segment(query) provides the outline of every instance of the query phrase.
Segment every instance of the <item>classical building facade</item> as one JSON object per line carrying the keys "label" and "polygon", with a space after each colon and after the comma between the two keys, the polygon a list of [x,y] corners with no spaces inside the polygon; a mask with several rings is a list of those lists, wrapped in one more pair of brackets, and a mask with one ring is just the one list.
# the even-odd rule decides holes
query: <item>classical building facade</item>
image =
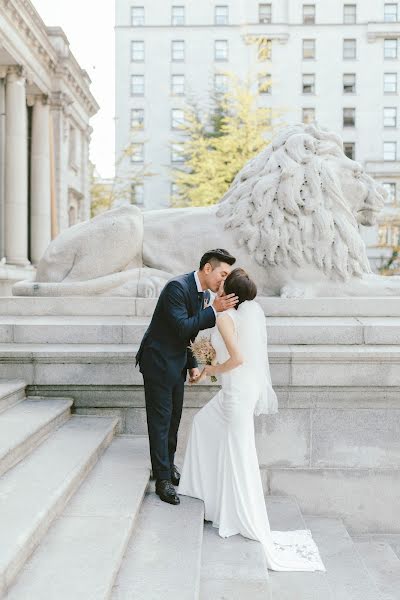
{"label": "classical building facade", "polygon": [[89,169],[88,154],[91,131],[88,119],[98,111],[98,106],[90,90],[90,77],[79,65],[70,51],[68,40],[61,28],[46,26],[29,0],[2,0],[0,15],[0,258],[0,294],[9,294],[14,281],[34,276],[35,267],[51,239],[60,231],[90,217]]}
{"label": "classical building facade", "polygon": [[[172,193],[171,169],[180,158],[173,145],[176,138],[176,125],[182,117],[182,111],[188,96],[204,103],[212,90],[222,90],[227,84],[226,73],[233,72],[243,78],[249,75],[260,82],[271,81],[271,86],[259,96],[259,104],[283,111],[281,122],[316,121],[321,125],[337,132],[343,137],[346,153],[362,163],[369,173],[386,185],[389,195],[387,203],[389,214],[400,204],[399,116],[400,56],[400,28],[398,3],[381,0],[344,1],[340,0],[274,0],[270,3],[253,0],[205,0],[201,2],[153,0],[116,0],[116,150],[120,176],[132,166],[145,165],[154,175],[137,188],[133,198],[147,209],[169,206]],[[384,223],[378,236],[378,228],[363,231],[371,259],[375,264],[386,251],[375,246],[389,235]],[[133,143],[133,152],[121,161],[124,149]]]}

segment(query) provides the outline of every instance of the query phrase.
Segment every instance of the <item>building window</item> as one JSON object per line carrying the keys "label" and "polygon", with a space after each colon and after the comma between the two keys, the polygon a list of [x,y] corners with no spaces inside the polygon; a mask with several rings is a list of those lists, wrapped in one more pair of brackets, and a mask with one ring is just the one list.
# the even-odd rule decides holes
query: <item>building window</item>
{"label": "building window", "polygon": [[222,6],[215,6],[215,24],[218,25],[227,25],[229,21],[229,11],[228,6],[224,5]]}
{"label": "building window", "polygon": [[306,24],[315,24],[315,5],[313,4],[303,4],[303,23]]}
{"label": "building window", "polygon": [[144,186],[141,184],[132,184],[131,189],[131,203],[134,204],[139,205],[143,205],[144,203]]}
{"label": "building window", "polygon": [[171,147],[171,162],[176,163],[180,163],[184,162],[183,148],[181,144],[172,144]]}
{"label": "building window", "polygon": [[144,95],[144,75],[131,75],[131,95],[136,96],[140,96]]}
{"label": "building window", "polygon": [[179,75],[173,74],[171,77],[171,93],[174,95],[184,95],[185,91],[185,76],[183,75]]}
{"label": "building window", "polygon": [[315,108],[303,108],[302,111],[302,122],[306,124],[311,123],[315,121]]}
{"label": "building window", "polygon": [[343,13],[343,20],[344,24],[355,24],[356,22],[356,5],[354,4],[344,4]]}
{"label": "building window", "polygon": [[354,39],[344,39],[343,42],[343,59],[346,60],[356,59],[356,40]]}
{"label": "building window", "polygon": [[179,26],[180,25],[184,25],[185,23],[185,7],[183,6],[172,6],[171,19],[171,24]]}
{"label": "building window", "polygon": [[217,61],[227,61],[228,59],[228,41],[226,40],[215,40],[214,47],[214,59]]}
{"label": "building window", "polygon": [[384,160],[387,161],[392,161],[396,160],[397,149],[397,145],[396,142],[384,142]]}
{"label": "building window", "polygon": [[398,54],[397,49],[397,39],[385,39],[384,42],[384,58],[387,59],[396,59]]}
{"label": "building window", "polygon": [[182,128],[184,124],[184,111],[183,109],[179,109],[173,108],[171,111],[171,128],[174,129],[182,129]]}
{"label": "building window", "polygon": [[76,168],[77,164],[77,154],[76,150],[77,146],[77,132],[76,128],[71,125],[70,124],[69,131],[69,152],[68,157],[69,155],[68,163],[69,161],[69,166]]}
{"label": "building window", "polygon": [[267,61],[271,59],[272,47],[272,43],[270,39],[266,38],[261,38],[258,42],[258,53],[257,57],[259,62],[262,62]]}
{"label": "building window", "polygon": [[393,128],[397,127],[397,108],[395,107],[385,107],[383,110],[383,123],[384,127],[388,127]]}
{"label": "building window", "polygon": [[315,75],[313,74],[303,74],[302,79],[302,93],[305,94],[315,94]]}
{"label": "building window", "polygon": [[175,183],[171,183],[171,189],[170,196],[171,202],[172,202],[178,199],[179,193],[179,188],[177,184]]}
{"label": "building window", "polygon": [[261,3],[263,4],[259,4],[258,10],[259,14],[259,23],[268,23],[266,24],[272,23],[272,4],[268,3]]}
{"label": "building window", "polygon": [[303,59],[315,59],[315,39],[303,39]]}
{"label": "building window", "polygon": [[144,52],[144,41],[138,41],[134,40],[136,41],[131,41],[131,61],[136,62],[143,62],[145,57]]}
{"label": "building window", "polygon": [[343,108],[343,127],[354,127],[355,125],[355,108]]}
{"label": "building window", "polygon": [[258,76],[258,93],[261,94],[271,94],[271,75],[267,73],[259,73]]}
{"label": "building window", "polygon": [[131,162],[136,163],[143,163],[144,161],[144,144],[142,143],[133,143],[131,146],[132,150],[131,155]]}
{"label": "building window", "polygon": [[397,73],[384,73],[384,93],[397,93]]}
{"label": "building window", "polygon": [[131,7],[131,26],[143,26],[145,23],[145,18],[144,7],[142,6],[135,6]]}
{"label": "building window", "polygon": [[223,74],[215,74],[214,77],[214,89],[215,93],[219,94],[223,94],[227,92],[228,88],[228,79],[227,75]]}
{"label": "building window", "polygon": [[384,8],[384,21],[387,22],[397,22],[398,18],[398,7],[397,3],[385,3]]}
{"label": "building window", "polygon": [[143,129],[144,127],[144,109],[142,108],[134,108],[132,109],[131,110],[131,128],[136,130],[139,129]]}
{"label": "building window", "polygon": [[387,196],[385,200],[385,204],[388,205],[393,205],[397,204],[396,199],[396,183],[390,182],[385,182],[381,185],[386,189],[387,193]]}
{"label": "building window", "polygon": [[171,43],[171,60],[174,62],[181,62],[185,60],[185,42],[182,40],[173,40]]}
{"label": "building window", "polygon": [[356,74],[346,73],[344,74],[343,75],[343,93],[346,94],[355,94],[356,92]]}
{"label": "building window", "polygon": [[355,143],[351,142],[346,142],[343,144],[344,154],[350,159],[355,160]]}

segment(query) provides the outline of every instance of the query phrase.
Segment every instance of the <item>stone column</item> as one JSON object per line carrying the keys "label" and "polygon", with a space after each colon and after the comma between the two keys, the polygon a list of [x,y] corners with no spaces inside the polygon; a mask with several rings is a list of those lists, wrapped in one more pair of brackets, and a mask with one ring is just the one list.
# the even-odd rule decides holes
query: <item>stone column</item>
{"label": "stone column", "polygon": [[5,180],[4,182],[5,174],[5,138],[6,134],[5,127],[5,80],[6,72],[1,72],[1,66],[0,68],[0,261],[5,255],[5,237],[4,239],[5,229],[4,225],[5,217]]}
{"label": "stone column", "polygon": [[8,70],[6,82],[6,150],[5,173],[5,255],[8,263],[23,266],[28,265],[28,171],[27,148],[27,114],[25,78],[20,68],[13,67]]}
{"label": "stone column", "polygon": [[49,125],[50,113],[47,98],[43,96],[36,96],[33,101],[32,122],[31,167],[30,225],[31,259],[32,263],[37,265],[44,253],[51,240],[51,198],[50,151],[50,136]]}

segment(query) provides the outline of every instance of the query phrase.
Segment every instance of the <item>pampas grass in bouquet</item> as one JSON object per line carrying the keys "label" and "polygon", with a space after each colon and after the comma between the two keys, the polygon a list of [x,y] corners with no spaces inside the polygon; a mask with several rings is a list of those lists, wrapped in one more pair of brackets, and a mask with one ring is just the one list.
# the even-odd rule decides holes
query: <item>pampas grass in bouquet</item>
{"label": "pampas grass in bouquet", "polygon": [[[201,337],[192,342],[191,342],[189,347],[191,350],[193,355],[200,364],[207,365],[214,365],[216,362],[216,352],[209,339],[205,337]],[[213,383],[217,382],[217,379],[213,374],[210,378]]]}

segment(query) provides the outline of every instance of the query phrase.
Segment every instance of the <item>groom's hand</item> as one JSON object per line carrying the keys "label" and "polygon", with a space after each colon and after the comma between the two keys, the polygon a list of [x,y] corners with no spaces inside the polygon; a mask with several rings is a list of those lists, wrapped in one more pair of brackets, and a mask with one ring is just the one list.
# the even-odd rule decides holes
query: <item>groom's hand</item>
{"label": "groom's hand", "polygon": [[193,369],[189,369],[189,383],[191,384],[196,383],[200,376],[200,370],[197,368],[191,368]]}
{"label": "groom's hand", "polygon": [[221,296],[217,296],[213,302],[213,306],[217,312],[222,312],[229,309],[234,307],[238,303],[239,299],[233,292],[232,294]]}

